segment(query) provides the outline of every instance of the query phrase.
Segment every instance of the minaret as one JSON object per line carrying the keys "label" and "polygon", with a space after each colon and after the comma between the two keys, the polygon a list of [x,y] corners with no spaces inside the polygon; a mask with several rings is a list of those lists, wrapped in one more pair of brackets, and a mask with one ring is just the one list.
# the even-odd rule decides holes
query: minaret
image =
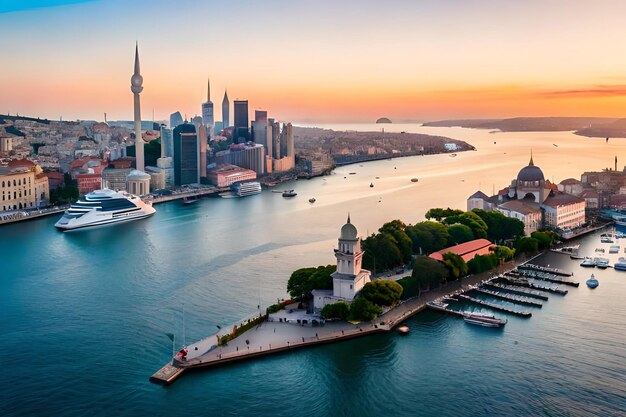
{"label": "minaret", "polygon": [[230,127],[229,112],[229,101],[226,89],[225,92],[222,104],[222,112],[223,128],[225,129],[229,127]]}
{"label": "minaret", "polygon": [[141,122],[140,99],[139,93],[141,93],[143,89],[142,85],[144,80],[140,74],[140,67],[138,51],[138,45],[136,44],[134,72],[131,78],[131,90],[134,95],[134,117],[136,156],[136,169],[143,172],[144,170],[144,141],[142,140],[141,129]]}

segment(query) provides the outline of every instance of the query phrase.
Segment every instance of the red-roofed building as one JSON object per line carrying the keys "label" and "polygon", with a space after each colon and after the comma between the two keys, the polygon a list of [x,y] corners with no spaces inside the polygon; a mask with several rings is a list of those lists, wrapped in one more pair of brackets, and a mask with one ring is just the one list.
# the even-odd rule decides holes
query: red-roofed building
{"label": "red-roofed building", "polygon": [[84,195],[92,191],[98,190],[102,188],[102,174],[90,173],[86,174],[78,174],[76,177],[78,187],[80,195]]}
{"label": "red-roofed building", "polygon": [[429,255],[429,257],[439,261],[443,261],[443,255],[449,252],[454,253],[462,257],[466,263],[477,255],[485,255],[490,253],[491,249],[495,247],[495,245],[486,239],[477,239],[440,250]]}

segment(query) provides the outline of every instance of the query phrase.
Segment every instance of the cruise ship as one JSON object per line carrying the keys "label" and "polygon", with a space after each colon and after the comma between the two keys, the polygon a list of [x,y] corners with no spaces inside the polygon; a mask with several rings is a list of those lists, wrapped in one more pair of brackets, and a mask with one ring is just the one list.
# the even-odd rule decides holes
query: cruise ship
{"label": "cruise ship", "polygon": [[136,220],[148,217],[154,214],[156,210],[148,203],[146,203],[136,196],[125,192],[120,192],[107,189],[103,189],[90,192],[71,205],[59,221],[54,226],[60,229],[69,230],[106,225]]}
{"label": "cruise ship", "polygon": [[238,197],[243,197],[258,194],[262,191],[260,182],[240,182],[232,185],[231,188],[234,194]]}

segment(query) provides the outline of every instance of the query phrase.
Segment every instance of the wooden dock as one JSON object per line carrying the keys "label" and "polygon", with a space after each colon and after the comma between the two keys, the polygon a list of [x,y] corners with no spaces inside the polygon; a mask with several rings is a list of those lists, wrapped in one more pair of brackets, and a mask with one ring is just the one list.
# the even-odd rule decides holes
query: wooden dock
{"label": "wooden dock", "polygon": [[544,305],[540,302],[523,299],[522,298],[507,294],[501,294],[495,291],[490,290],[482,288],[475,288],[474,291],[500,299],[511,302],[529,306],[541,308]]}
{"label": "wooden dock", "polygon": [[505,282],[510,285],[515,286],[533,289],[534,290],[538,290],[552,293],[560,295],[566,295],[569,291],[558,288],[553,288],[540,286],[529,282],[528,281],[514,280],[508,278],[504,278]]}
{"label": "wooden dock", "polygon": [[557,268],[553,268],[547,267],[531,264],[525,264],[518,266],[517,270],[531,270],[550,273],[555,275],[566,276],[573,276],[573,272],[567,272]]}
{"label": "wooden dock", "polygon": [[464,300],[472,302],[476,304],[496,310],[505,312],[527,318],[531,317],[533,313],[515,310],[514,310],[492,303],[471,297],[464,294],[459,294],[458,297]]}
{"label": "wooden dock", "polygon": [[487,286],[505,291],[515,294],[533,298],[545,301],[549,301],[549,297],[529,290],[524,290],[507,285],[490,282],[483,284]]}
{"label": "wooden dock", "polygon": [[550,274],[531,270],[520,270],[520,275],[530,278],[543,281],[575,287],[579,287],[579,283],[574,281],[564,280],[556,277],[556,276],[552,277],[548,276]]}
{"label": "wooden dock", "polygon": [[156,372],[150,377],[150,381],[153,382],[168,385],[178,378],[185,370],[185,368],[178,367],[173,365],[172,363],[168,363]]}

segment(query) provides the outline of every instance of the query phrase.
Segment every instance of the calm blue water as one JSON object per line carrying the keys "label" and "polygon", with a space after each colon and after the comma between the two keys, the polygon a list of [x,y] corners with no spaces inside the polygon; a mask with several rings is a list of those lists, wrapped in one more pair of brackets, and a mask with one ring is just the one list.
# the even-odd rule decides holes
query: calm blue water
{"label": "calm blue water", "polygon": [[[1,415],[160,415],[375,416],[384,414],[430,416],[619,416],[626,410],[626,273],[593,270],[601,284],[594,292],[582,286],[564,297],[554,296],[528,320],[511,316],[505,329],[497,331],[469,326],[461,320],[426,312],[408,321],[412,332],[407,338],[388,333],[186,375],[169,388],[148,383],[148,377],[170,359],[171,345],[165,333],[172,332],[182,341],[182,311],[184,307],[187,341],[199,339],[282,296],[289,273],[296,268],[333,262],[332,249],[348,211],[363,236],[387,220],[420,221],[426,209],[433,206],[463,207],[465,198],[480,186],[488,192],[497,170],[498,185],[505,186],[527,160],[526,147],[532,144],[537,165],[543,159],[547,178],[556,175],[557,180],[599,167],[617,148],[589,154],[587,165],[567,166],[595,144],[567,133],[536,135],[534,142],[523,134],[498,134],[498,144],[509,142],[506,148],[490,147],[494,134],[460,129],[425,130],[467,140],[480,150],[453,158],[441,156],[407,158],[345,167],[332,176],[288,185],[300,194],[290,201],[268,192],[245,199],[206,199],[191,207],[173,203],[157,206],[158,213],[149,220],[91,231],[61,233],[54,230],[55,216],[0,228],[0,350],[5,354],[0,385]],[[552,254],[541,261],[576,272],[574,277],[583,283],[589,272],[564,255]],[[585,243],[588,254],[600,245],[598,237],[590,237]],[[408,180],[416,175],[421,181],[415,185]],[[313,196],[318,200],[313,206],[306,201]],[[368,185],[377,176],[374,189]],[[559,140],[558,151],[551,145]]]}

